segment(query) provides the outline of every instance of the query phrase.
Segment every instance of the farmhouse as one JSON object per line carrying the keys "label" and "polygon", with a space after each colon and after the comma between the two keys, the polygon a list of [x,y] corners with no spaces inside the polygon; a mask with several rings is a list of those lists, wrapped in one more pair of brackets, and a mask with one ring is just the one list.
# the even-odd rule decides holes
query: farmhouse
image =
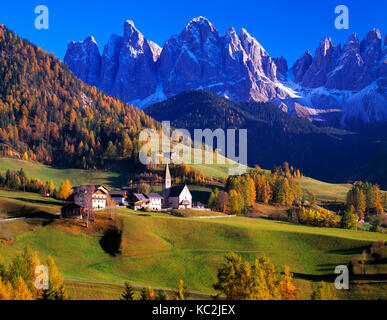
{"label": "farmhouse", "polygon": [[128,192],[123,190],[112,190],[114,191],[110,191],[110,196],[111,200],[115,201],[117,204],[122,205],[126,205],[127,196]]}
{"label": "farmhouse", "polygon": [[84,210],[85,209],[81,206],[77,204],[73,203],[70,203],[61,208],[61,217],[65,218],[82,219],[82,214]]}
{"label": "farmhouse", "polygon": [[145,196],[148,201],[147,207],[151,210],[154,211],[161,211],[162,207],[163,197],[160,195],[156,193],[146,193]]}
{"label": "farmhouse", "polygon": [[102,185],[83,185],[78,187],[73,188],[74,203],[84,207],[91,207],[91,205],[93,209],[102,209],[106,208],[109,194],[109,190]]}
{"label": "farmhouse", "polygon": [[148,199],[142,194],[137,193],[133,193],[131,197],[129,198],[128,202],[130,207],[134,210],[140,210],[146,208],[148,205]]}
{"label": "farmhouse", "polygon": [[172,180],[168,163],[166,167],[165,179],[163,185],[163,192],[164,204],[163,202],[164,207],[167,207],[175,209],[192,209],[192,196],[189,189],[187,185],[175,186],[172,187]]}

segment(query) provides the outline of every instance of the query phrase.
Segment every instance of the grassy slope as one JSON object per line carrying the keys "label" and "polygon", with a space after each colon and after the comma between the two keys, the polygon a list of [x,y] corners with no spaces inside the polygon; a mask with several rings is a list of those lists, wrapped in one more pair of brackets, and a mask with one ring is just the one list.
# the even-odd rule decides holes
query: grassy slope
{"label": "grassy slope", "polygon": [[[34,162],[15,159],[4,158],[0,158],[0,172],[4,172],[8,169],[13,170],[19,170],[22,168],[32,177],[40,179],[42,181],[49,181],[51,178],[56,186],[59,187],[61,182],[65,179],[69,179],[72,185],[89,184],[103,184],[112,187],[120,187],[126,184],[128,180],[127,172],[103,171],[99,171],[76,169],[60,169]],[[202,165],[191,165],[206,174],[215,177],[227,177],[229,165]]]}
{"label": "grassy slope", "polygon": [[[59,169],[28,161],[19,160],[4,158],[0,158],[0,173],[8,169],[13,170],[18,170],[22,168],[30,175],[43,181],[47,181],[53,179],[54,184],[58,187],[63,180],[68,178],[73,185],[78,185],[83,183],[102,184],[113,187],[120,187],[128,181],[125,172],[96,171],[76,169]],[[303,189],[310,192],[314,192],[319,200],[339,200],[343,201],[350,186],[349,184],[332,184],[323,182],[309,178],[299,179]],[[199,165],[191,165],[207,175],[218,177],[227,177],[230,165],[210,165],[203,164]],[[198,195],[201,201],[208,199],[208,194],[209,189],[203,190],[198,189]],[[205,197],[199,195],[200,191],[206,191]]]}
{"label": "grassy slope", "polygon": [[335,184],[327,183],[309,178],[306,177],[299,180],[304,191],[314,192],[318,200],[332,200],[345,201],[347,194],[351,187],[351,184]]}
{"label": "grassy slope", "polygon": [[40,194],[31,193],[17,192],[0,190],[0,219],[15,217],[40,211],[50,213],[59,213],[63,202],[61,201],[50,198],[43,198]]}
{"label": "grassy slope", "polygon": [[[123,220],[124,227],[123,250],[126,257],[114,258],[105,253],[99,245],[100,235],[73,234],[70,230],[59,230],[53,225],[43,226],[43,220],[27,221],[17,221],[0,225],[0,237],[14,236],[16,242],[13,246],[0,245],[0,253],[8,260],[26,244],[33,246],[44,256],[53,255],[67,278],[72,278],[122,283],[127,280],[139,285],[161,287],[174,287],[180,278],[186,280],[191,290],[213,292],[211,285],[215,280],[216,268],[222,261],[223,255],[230,251],[238,252],[251,261],[262,253],[267,254],[272,261],[281,266],[288,264],[297,277],[297,284],[302,290],[301,297],[308,298],[312,289],[312,282],[324,279],[324,274],[330,273],[335,265],[348,263],[352,256],[360,254],[364,247],[372,242],[387,237],[380,234],[300,226],[259,219],[233,218],[217,220],[198,220],[180,219],[162,215],[153,215],[149,217],[139,217],[125,209]],[[8,168],[16,170],[22,167],[32,176],[45,180],[52,178],[57,186],[64,178],[69,178],[74,185],[83,182],[119,186],[124,174],[108,172],[96,172],[73,169],[58,169],[25,161],[4,159],[0,159],[0,172]],[[0,191],[0,210],[0,218],[10,215],[17,216],[21,210],[34,211],[58,212],[60,203],[34,194]],[[343,200],[350,185],[334,185],[303,177],[300,181],[304,190],[313,191],[319,200]],[[355,286],[352,292],[341,295],[345,297],[383,297],[387,284],[368,284]],[[196,186],[193,191],[200,200],[206,200],[211,189],[207,187]],[[104,299],[117,295],[117,289],[100,288],[97,296]],[[223,176],[227,174],[227,168],[204,167],[208,174]],[[78,290],[80,295],[88,295],[87,285],[72,285],[72,292]]]}
{"label": "grassy slope", "polygon": [[42,181],[49,181],[51,178],[56,186],[59,187],[62,181],[66,179],[69,179],[72,185],[77,185],[90,183],[91,184],[102,184],[114,187],[119,187],[127,182],[126,176],[124,173],[116,172],[75,169],[60,169],[33,162],[14,159],[0,158],[0,172],[4,172],[8,169],[13,170],[18,170],[22,167],[29,176],[40,179]]}
{"label": "grassy slope", "polygon": [[[302,289],[302,297],[307,298],[312,288],[312,282],[323,279],[330,274],[335,266],[348,263],[352,256],[359,255],[365,246],[380,239],[387,240],[387,236],[383,234],[333,229],[309,227],[261,219],[241,218],[243,217],[208,220],[177,218],[161,214],[153,214],[147,217],[138,215],[129,209],[119,209],[119,217],[122,221],[123,238],[122,243],[122,256],[113,257],[104,252],[99,243],[102,234],[94,233],[87,234],[73,228],[65,228],[56,222],[46,225],[36,222],[9,222],[8,236],[14,236],[15,243],[11,246],[0,244],[0,254],[8,261],[27,244],[39,251],[43,259],[49,255],[54,257],[66,278],[122,283],[127,280],[137,285],[174,288],[179,279],[184,279],[190,290],[213,293],[212,285],[216,279],[216,268],[222,263],[223,255],[231,251],[238,252],[245,258],[252,261],[264,253],[282,269],[284,264],[288,264],[297,279],[297,283]],[[371,288],[362,286],[360,292],[370,292]]]}

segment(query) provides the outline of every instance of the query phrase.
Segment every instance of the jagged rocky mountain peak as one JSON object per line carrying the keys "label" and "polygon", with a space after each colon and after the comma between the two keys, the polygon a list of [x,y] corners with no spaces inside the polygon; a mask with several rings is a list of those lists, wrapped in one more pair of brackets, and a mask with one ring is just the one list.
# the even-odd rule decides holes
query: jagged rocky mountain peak
{"label": "jagged rocky mountain peak", "polygon": [[[332,112],[354,115],[359,112],[361,119],[383,120],[386,97],[383,84],[387,73],[387,35],[382,49],[382,35],[378,29],[371,29],[360,42],[356,34],[351,34],[344,46],[334,45],[331,38],[327,37],[320,40],[314,54],[308,50],[296,61],[290,70],[285,57],[273,58],[257,39],[244,28],[238,33],[231,26],[223,36],[207,18],[201,16],[191,20],[180,32],[167,40],[162,48],[146,38],[136,27],[132,20],[125,21],[123,36],[112,35],[104,48],[102,56],[94,39],[88,38],[81,42],[70,42],[64,61],[80,79],[141,108],[166,99],[186,90],[195,89],[208,89],[219,95],[237,102],[246,101],[255,101],[272,102],[282,110],[316,121],[330,121],[327,116]],[[367,111],[355,112],[351,105],[360,110],[366,106]],[[378,116],[364,116],[364,112],[378,114]]]}

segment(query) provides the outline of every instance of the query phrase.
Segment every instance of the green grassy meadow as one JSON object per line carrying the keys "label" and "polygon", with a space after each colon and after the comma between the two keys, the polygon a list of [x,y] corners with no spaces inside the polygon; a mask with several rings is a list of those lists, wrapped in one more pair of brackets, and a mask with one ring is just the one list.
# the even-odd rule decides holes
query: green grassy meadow
{"label": "green grassy meadow", "polygon": [[[43,261],[50,255],[55,259],[64,277],[71,297],[75,299],[118,299],[123,283],[127,281],[136,286],[174,289],[180,279],[184,280],[189,290],[212,294],[216,293],[212,287],[216,280],[216,273],[226,253],[235,252],[252,262],[264,253],[282,272],[285,264],[289,265],[300,291],[300,298],[309,299],[314,285],[321,280],[333,282],[335,266],[349,263],[353,257],[357,257],[371,244],[379,240],[387,241],[387,234],[304,226],[258,218],[239,217],[212,219],[194,219],[177,217],[159,213],[143,214],[124,208],[117,209],[116,224],[122,230],[120,246],[121,253],[113,256],[102,246],[102,241],[111,226],[107,214],[99,213],[97,221],[88,231],[81,222],[55,219],[50,214],[59,213],[62,202],[31,193],[0,191],[0,219],[24,216],[36,218],[0,223],[0,240],[12,238],[12,243],[0,243],[0,254],[7,263],[27,244],[36,250]],[[59,169],[26,161],[0,158],[0,171],[24,169],[29,175],[45,181],[52,178],[57,187],[64,178],[69,178],[73,185],[85,183],[103,184],[118,188],[126,178],[126,173],[78,170],[74,169]],[[361,280],[354,281],[351,291],[340,292],[339,297],[345,299],[387,299],[387,281],[383,279]],[[350,185],[330,184],[303,177],[300,181],[304,190],[313,191],[319,201],[343,201]],[[206,202],[214,186],[191,186],[195,201]],[[275,207],[257,204],[255,208],[256,217],[263,217],[280,209]],[[221,176],[228,174],[225,168],[212,169],[204,167],[208,174]]]}
{"label": "green grassy meadow", "polygon": [[[240,217],[220,219],[199,219],[179,218],[164,214],[155,214],[143,215],[125,208],[119,208],[116,219],[122,229],[121,254],[113,257],[101,248],[101,240],[107,227],[99,224],[95,229],[86,231],[80,222],[71,222],[59,219],[48,222],[43,219],[37,219],[0,223],[0,239],[4,234],[4,225],[8,226],[6,233],[14,239],[13,245],[0,244],[0,254],[8,263],[26,244],[37,250],[43,261],[49,255],[53,256],[65,278],[122,284],[127,280],[134,285],[161,288],[175,288],[178,281],[183,278],[190,290],[213,294],[212,284],[216,282],[216,272],[223,259],[224,255],[232,251],[241,254],[245,259],[252,261],[264,254],[283,271],[284,264],[289,265],[296,278],[296,282],[302,289],[300,298],[309,298],[314,283],[322,280],[333,281],[332,274],[335,266],[348,263],[352,257],[360,255],[363,250],[373,242],[387,239],[385,234],[303,226],[269,220]],[[385,294],[381,287],[386,283],[358,284],[356,292],[357,297],[367,298],[373,287],[378,294]],[[100,284],[96,298],[108,299],[116,297],[118,289]],[[87,294],[91,285],[71,284],[72,297],[77,298],[76,288],[79,287],[79,296]],[[23,193],[13,193],[15,204],[26,205],[20,198]],[[52,212],[56,210],[57,204],[51,203],[52,208]],[[343,298],[352,298],[351,294],[347,293]],[[99,216],[106,218],[106,214],[100,213]],[[361,292],[369,292],[363,297]]]}
{"label": "green grassy meadow", "polygon": [[309,192],[314,192],[316,196],[317,200],[324,201],[328,200],[335,201],[346,201],[346,196],[351,187],[351,184],[337,184],[327,183],[310,178],[305,177],[300,179],[300,183],[303,190]]}
{"label": "green grassy meadow", "polygon": [[56,168],[34,162],[16,159],[0,158],[0,172],[4,172],[8,169],[13,170],[20,170],[21,167],[31,177],[37,178],[44,182],[52,179],[56,187],[59,187],[62,181],[66,179],[69,179],[72,185],[89,184],[102,184],[111,187],[120,187],[128,182],[127,172],[101,171],[63,168]]}
{"label": "green grassy meadow", "polygon": [[[22,169],[31,177],[37,178],[44,182],[52,179],[56,187],[59,187],[62,181],[66,179],[69,179],[72,185],[89,184],[100,184],[115,188],[119,188],[126,184],[129,180],[129,172],[124,170],[120,171],[105,171],[89,170],[65,168],[57,168],[30,161],[16,159],[2,158],[0,156],[0,172],[4,173],[7,169],[16,171]],[[209,164],[207,165],[192,165],[192,167],[197,169],[207,175],[215,177],[228,177],[228,170],[231,166],[227,164],[223,165]]]}

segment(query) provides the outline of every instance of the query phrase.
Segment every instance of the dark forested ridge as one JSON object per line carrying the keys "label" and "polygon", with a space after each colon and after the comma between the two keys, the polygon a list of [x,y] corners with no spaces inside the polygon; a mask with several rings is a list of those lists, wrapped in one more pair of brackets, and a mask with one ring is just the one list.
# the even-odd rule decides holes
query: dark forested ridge
{"label": "dark forested ridge", "polygon": [[151,128],[157,127],[157,123],[141,111],[84,83],[75,77],[61,61],[28,41],[20,38],[4,26],[0,24],[0,150],[3,154],[9,152],[18,153],[24,157],[49,164],[73,166],[86,168],[105,167],[119,159],[133,165],[136,161],[139,147],[137,139],[139,131],[144,127]]}
{"label": "dark forested ridge", "polygon": [[333,128],[319,127],[309,121],[283,112],[275,106],[267,103],[248,102],[237,104],[206,90],[191,90],[182,93],[163,102],[144,109],[147,114],[159,121],[170,120],[172,126],[192,130],[196,128],[221,128],[226,129],[231,128],[248,129],[248,161],[251,166],[258,164],[266,169],[287,161],[300,168],[307,175],[316,178],[334,182],[354,181],[358,179],[369,180],[383,186],[387,186],[387,173],[385,167],[387,160],[387,125],[383,123],[371,126],[366,126],[356,132],[349,132]]}

